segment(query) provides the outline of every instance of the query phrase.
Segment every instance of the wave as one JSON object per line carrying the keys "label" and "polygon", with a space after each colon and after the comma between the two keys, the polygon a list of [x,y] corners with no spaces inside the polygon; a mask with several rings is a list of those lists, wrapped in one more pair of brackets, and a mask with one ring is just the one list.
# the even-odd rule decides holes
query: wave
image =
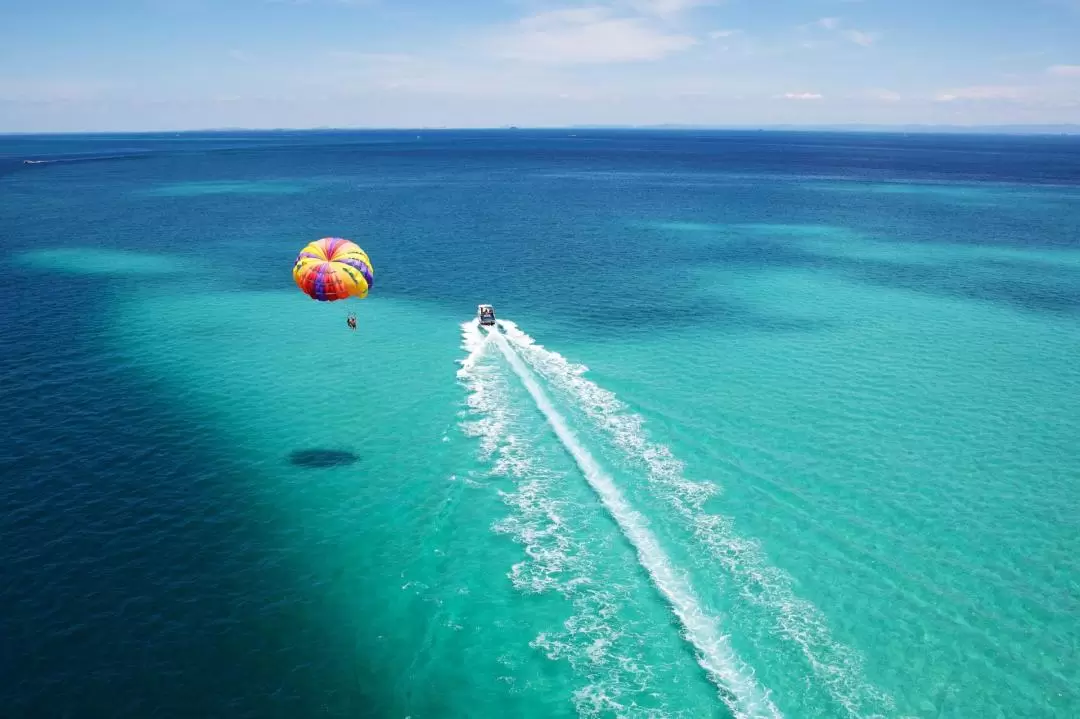
{"label": "wave", "polygon": [[716,484],[686,479],[682,464],[667,447],[650,441],[644,428],[644,418],[630,410],[615,395],[582,376],[589,368],[571,363],[558,353],[545,348],[510,321],[501,320],[507,340],[535,372],[568,396],[595,425],[610,437],[628,463],[642,469],[650,487],[683,519],[699,546],[733,578],[739,599],[759,608],[771,621],[774,638],[779,637],[797,647],[825,692],[851,716],[883,716],[895,710],[892,698],[864,679],[860,654],[832,638],[823,615],[815,605],[796,596],[791,577],[770,564],[757,543],[735,534],[731,518],[705,511],[704,504],[720,490]]}
{"label": "wave", "polygon": [[21,164],[34,166],[39,165],[65,164],[76,163],[96,162],[120,160],[143,159],[149,157],[149,153],[132,153],[128,154],[95,155],[80,157],[67,157],[43,159],[23,159]]}

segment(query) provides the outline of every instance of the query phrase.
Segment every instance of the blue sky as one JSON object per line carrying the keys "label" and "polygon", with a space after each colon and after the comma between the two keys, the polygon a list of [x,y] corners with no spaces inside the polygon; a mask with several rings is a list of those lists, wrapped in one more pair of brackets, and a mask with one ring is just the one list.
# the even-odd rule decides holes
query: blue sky
{"label": "blue sky", "polygon": [[788,123],[1080,123],[1080,0],[384,0],[0,0],[0,131],[134,130],[215,127],[395,127],[684,123],[734,125]]}

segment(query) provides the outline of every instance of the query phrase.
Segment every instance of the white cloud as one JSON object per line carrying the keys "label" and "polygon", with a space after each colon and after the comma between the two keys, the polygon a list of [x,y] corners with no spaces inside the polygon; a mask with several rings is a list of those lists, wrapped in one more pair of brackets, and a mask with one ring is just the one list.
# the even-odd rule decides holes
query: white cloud
{"label": "white cloud", "polygon": [[864,47],[868,47],[876,42],[877,38],[877,34],[852,29],[844,31],[843,34],[849,40]]}
{"label": "white cloud", "polygon": [[935,99],[940,102],[951,102],[959,100],[1021,100],[1028,94],[1024,88],[1013,86],[971,86],[940,92]]}
{"label": "white cloud", "polygon": [[698,43],[694,37],[668,32],[642,17],[622,17],[603,7],[585,7],[546,12],[523,19],[493,42],[493,50],[502,57],[533,62],[553,64],[604,63],[655,60],[686,49]]}
{"label": "white cloud", "polygon": [[732,29],[725,30],[718,30],[709,32],[708,35],[711,39],[718,39],[729,38],[741,34],[742,30]]}
{"label": "white cloud", "polygon": [[902,100],[902,96],[897,92],[885,89],[877,89],[869,92],[868,94],[870,98],[883,102],[898,102]]}
{"label": "white cloud", "polygon": [[697,7],[712,4],[718,0],[629,0],[629,6],[640,13],[665,18],[670,18]]}
{"label": "white cloud", "polygon": [[362,63],[368,65],[400,65],[417,62],[419,58],[413,55],[398,53],[378,53],[344,50],[331,50],[326,52],[326,56],[338,61],[354,63]]}
{"label": "white cloud", "polygon": [[840,18],[834,17],[824,17],[808,25],[801,26],[803,30],[816,28],[839,35],[849,41],[864,47],[868,47],[874,44],[879,37],[879,33],[865,31],[853,28],[842,28]]}
{"label": "white cloud", "polygon": [[793,93],[789,92],[777,97],[782,99],[793,100],[798,100],[802,101],[807,100],[818,100],[823,99],[823,95],[817,93],[805,92]]}
{"label": "white cloud", "polygon": [[595,94],[594,89],[572,73],[560,72],[557,68],[538,64],[493,63],[482,58],[450,59],[434,54],[429,56],[387,53],[373,53],[344,50],[329,50],[313,55],[308,63],[297,67],[285,81],[285,85],[304,88],[304,92],[324,96],[370,97],[380,95],[385,98],[437,96],[440,102],[466,98],[481,99],[502,98],[508,101],[525,97],[568,98],[585,101]]}
{"label": "white cloud", "polygon": [[1080,65],[1055,65],[1047,68],[1047,72],[1053,75],[1065,77],[1080,77]]}

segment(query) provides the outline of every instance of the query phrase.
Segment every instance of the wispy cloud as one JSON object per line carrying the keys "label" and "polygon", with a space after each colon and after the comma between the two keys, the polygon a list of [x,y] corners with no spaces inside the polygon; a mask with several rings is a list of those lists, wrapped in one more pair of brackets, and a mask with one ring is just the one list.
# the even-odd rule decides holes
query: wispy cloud
{"label": "wispy cloud", "polygon": [[868,94],[871,99],[889,103],[898,102],[903,99],[901,95],[894,91],[883,89],[876,89],[870,91]]}
{"label": "wispy cloud", "polygon": [[1003,100],[1013,101],[1022,99],[1028,94],[1024,88],[1013,86],[1005,86],[990,85],[986,86],[974,86],[958,88],[940,92],[935,99],[940,102],[951,102],[959,100],[988,101]]}
{"label": "wispy cloud", "polygon": [[878,34],[853,29],[843,31],[842,35],[854,43],[864,47],[868,47],[874,44],[878,38]]}
{"label": "wispy cloud", "polygon": [[[804,25],[802,29],[816,29],[835,34],[863,47],[868,47],[874,44],[880,38],[880,33],[851,28],[843,27],[841,19],[837,17],[823,17],[808,25]],[[804,46],[811,46],[804,43]]]}
{"label": "wispy cloud", "polygon": [[822,94],[810,92],[789,92],[779,96],[780,99],[805,101],[812,100],[820,100],[824,98]]}
{"label": "wispy cloud", "polygon": [[523,19],[494,39],[492,49],[501,57],[532,62],[554,64],[606,63],[657,60],[695,45],[698,41],[694,37],[669,31],[645,18],[621,16],[608,7],[585,7],[545,12]]}
{"label": "wispy cloud", "polygon": [[381,0],[266,0],[266,2],[277,4],[298,5],[331,5],[356,6],[356,7],[377,5]]}
{"label": "wispy cloud", "polygon": [[385,66],[386,65],[400,65],[412,63],[419,61],[418,56],[402,53],[379,53],[345,50],[330,50],[325,53],[327,57],[338,61]]}
{"label": "wispy cloud", "polygon": [[628,0],[627,4],[633,9],[642,14],[655,16],[663,18],[671,18],[695,8],[715,4],[719,0]]}
{"label": "wispy cloud", "polygon": [[1067,77],[1080,77],[1080,65],[1055,65],[1046,69],[1048,73],[1056,76]]}
{"label": "wispy cloud", "polygon": [[464,58],[450,60],[437,54],[372,53],[338,49],[315,54],[308,63],[297,68],[290,81],[316,96],[346,96],[356,98],[379,96],[385,99],[409,97],[437,96],[440,102],[474,100],[483,102],[498,98],[509,101],[531,98],[587,100],[595,96],[597,90],[571,73],[561,72],[555,67],[530,63],[493,63],[485,58]]}

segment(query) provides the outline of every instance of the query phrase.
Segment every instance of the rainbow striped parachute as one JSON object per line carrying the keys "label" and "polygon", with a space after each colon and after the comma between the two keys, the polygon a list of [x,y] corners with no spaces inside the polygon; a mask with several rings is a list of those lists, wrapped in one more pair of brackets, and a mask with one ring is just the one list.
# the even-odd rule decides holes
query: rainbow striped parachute
{"label": "rainbow striped parachute", "polygon": [[373,269],[368,255],[356,244],[343,238],[329,237],[311,242],[301,250],[294,265],[293,277],[298,287],[306,294],[318,301],[335,301],[352,297],[365,298],[373,284]]}

